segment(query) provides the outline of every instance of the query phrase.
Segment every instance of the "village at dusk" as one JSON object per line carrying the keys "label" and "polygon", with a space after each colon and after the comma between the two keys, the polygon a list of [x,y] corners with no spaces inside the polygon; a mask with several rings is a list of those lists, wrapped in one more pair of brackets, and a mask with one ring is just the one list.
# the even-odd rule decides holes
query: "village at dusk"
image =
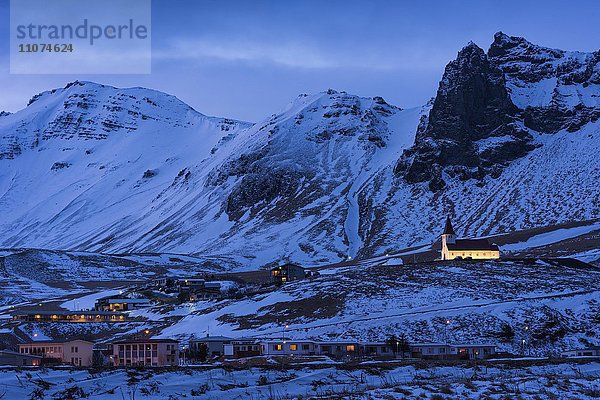
{"label": "village at dusk", "polygon": [[0,400],[352,399],[379,400],[404,399],[600,399],[600,47],[598,27],[600,8],[595,2],[478,2],[330,1],[326,2],[113,0],[0,0],[2,47],[0,127]]}

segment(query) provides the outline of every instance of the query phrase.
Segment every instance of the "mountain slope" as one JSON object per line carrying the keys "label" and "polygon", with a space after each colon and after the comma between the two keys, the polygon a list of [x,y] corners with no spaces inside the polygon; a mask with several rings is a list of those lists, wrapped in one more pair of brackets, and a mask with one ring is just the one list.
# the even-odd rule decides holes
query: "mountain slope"
{"label": "mountain slope", "polygon": [[380,97],[364,98],[333,90],[313,95],[301,95],[282,111],[254,124],[204,116],[171,96],[143,88],[121,89],[81,81],[34,97],[26,109],[0,117],[0,208],[0,246],[94,251],[111,253],[138,252],[193,253],[201,257],[218,256],[225,268],[250,269],[289,259],[311,265],[370,255],[431,243],[439,234],[444,215],[452,215],[461,235],[485,235],[600,218],[600,164],[597,156],[600,145],[598,53],[581,53],[547,49],[498,32],[488,53],[471,43],[448,65],[435,100],[422,107],[404,110],[387,103]]}

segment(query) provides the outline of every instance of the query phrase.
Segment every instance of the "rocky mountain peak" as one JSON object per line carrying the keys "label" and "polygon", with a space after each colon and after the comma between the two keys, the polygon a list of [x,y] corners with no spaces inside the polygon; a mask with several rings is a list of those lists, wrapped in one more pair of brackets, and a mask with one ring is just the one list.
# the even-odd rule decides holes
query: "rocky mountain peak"
{"label": "rocky mountain peak", "polygon": [[600,52],[588,53],[563,51],[532,44],[523,38],[510,36],[498,32],[488,52],[488,58],[504,72],[513,103],[524,111],[524,122],[527,127],[540,132],[555,133],[564,129],[573,132],[590,122],[596,122],[600,117],[600,104],[598,93],[600,82]]}
{"label": "rocky mountain peak", "polygon": [[[458,175],[461,179],[482,178],[487,174],[498,175],[502,166],[512,159],[523,156],[532,147],[527,144],[532,137],[516,123],[519,110],[512,102],[507,90],[503,72],[491,62],[483,50],[471,41],[458,53],[457,58],[447,65],[431,110],[427,119],[420,128],[413,147],[405,151],[396,168],[396,173],[404,177],[408,183],[430,182],[430,188],[435,191],[444,188],[443,172],[453,175]],[[501,137],[505,139],[491,141],[487,140],[492,137]],[[489,146],[492,141],[495,145]]]}
{"label": "rocky mountain peak", "polygon": [[32,97],[26,108],[10,116],[7,120],[5,128],[7,132],[0,143],[0,158],[14,158],[27,149],[38,147],[46,141],[55,139],[82,140],[106,140],[110,135],[129,134],[140,131],[146,125],[161,126],[160,132],[169,133],[180,129],[193,130],[202,125],[209,125],[220,131],[230,131],[239,128],[248,128],[250,124],[229,119],[210,117],[201,114],[174,96],[157,91],[140,87],[126,88],[119,88],[87,81],[73,81],[64,87],[42,92]]}
{"label": "rocky mountain peak", "polygon": [[510,36],[502,32],[497,32],[494,36],[494,40],[488,51],[488,57],[493,58],[502,58],[523,61],[531,61],[544,62],[558,59],[564,56],[565,51],[556,49],[549,48],[533,44],[522,37],[514,36]]}

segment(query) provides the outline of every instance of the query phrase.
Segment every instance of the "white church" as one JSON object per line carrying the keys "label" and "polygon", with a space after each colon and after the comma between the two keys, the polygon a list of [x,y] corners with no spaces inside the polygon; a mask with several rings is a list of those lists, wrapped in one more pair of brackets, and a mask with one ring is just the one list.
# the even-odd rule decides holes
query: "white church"
{"label": "white church", "polygon": [[488,239],[457,239],[457,236],[453,228],[449,217],[447,217],[444,231],[441,236],[442,247],[441,256],[441,260],[466,259],[498,259],[500,255],[499,247],[497,245],[490,243]]}

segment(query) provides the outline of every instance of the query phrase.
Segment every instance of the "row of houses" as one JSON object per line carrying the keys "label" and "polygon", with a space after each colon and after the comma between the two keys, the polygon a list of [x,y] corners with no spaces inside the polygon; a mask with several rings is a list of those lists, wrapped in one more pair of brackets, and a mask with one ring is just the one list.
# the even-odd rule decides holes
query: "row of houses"
{"label": "row of houses", "polygon": [[230,338],[222,336],[207,336],[207,337],[190,341],[190,349],[192,353],[198,352],[201,346],[206,346],[208,355],[213,357],[220,356],[238,358],[263,355],[288,356],[309,356],[320,355],[338,358],[348,358],[364,356],[377,357],[393,357],[397,356],[428,359],[482,359],[491,357],[497,352],[494,344],[468,344],[418,343],[410,345],[410,350],[401,354],[399,350],[383,342],[331,341],[295,340],[288,339],[270,340],[263,340],[252,338]]}
{"label": "row of houses", "polygon": [[48,311],[46,310],[19,310],[12,313],[11,314],[12,319],[16,321],[33,322],[124,322],[128,319],[128,315],[118,312],[107,311],[89,310],[70,311],[66,310],[57,311],[59,310]]}
{"label": "row of houses", "polygon": [[[415,343],[409,345],[407,351],[396,349],[388,343],[378,342],[291,340],[267,340],[252,338],[230,338],[222,336],[208,336],[204,338],[190,341],[189,347],[180,350],[180,342],[172,339],[150,338],[122,340],[107,344],[97,344],[83,339],[36,341],[18,344],[18,350],[0,350],[0,365],[25,366],[39,366],[57,364],[68,364],[79,367],[100,366],[129,367],[160,367],[181,365],[181,358],[194,359],[193,354],[204,347],[207,357],[242,358],[260,356],[326,356],[338,359],[355,359],[363,357],[384,358],[406,358],[438,360],[473,360],[493,358],[496,353],[496,347],[492,344]],[[562,357],[600,357],[600,347],[596,346],[588,348],[563,352]]]}
{"label": "row of houses", "polygon": [[131,298],[120,296],[109,296],[96,300],[93,310],[47,310],[25,309],[17,310],[10,314],[14,321],[33,322],[69,322],[73,323],[94,322],[125,322],[131,319],[126,312],[148,307],[152,306],[150,302],[147,298]]}
{"label": "row of houses", "polygon": [[[496,353],[495,346],[488,344],[478,345],[474,344],[462,345],[427,343],[410,345],[410,351],[399,353],[389,344],[378,342],[361,343],[354,341],[270,340],[263,340],[252,338],[230,338],[222,336],[210,336],[190,342],[185,352],[189,358],[204,345],[206,350],[205,354],[210,357],[241,358],[259,356],[328,356],[333,358],[384,357],[392,358],[396,356],[427,359],[482,359],[491,357]],[[159,367],[180,365],[180,358],[185,356],[180,350],[180,342],[172,339],[145,338],[115,341],[109,344],[97,344],[83,339],[35,341],[18,344],[18,351],[6,350],[0,351],[0,365],[29,366],[37,366],[57,364],[68,364],[78,367],[100,366],[105,365],[119,367]]]}

